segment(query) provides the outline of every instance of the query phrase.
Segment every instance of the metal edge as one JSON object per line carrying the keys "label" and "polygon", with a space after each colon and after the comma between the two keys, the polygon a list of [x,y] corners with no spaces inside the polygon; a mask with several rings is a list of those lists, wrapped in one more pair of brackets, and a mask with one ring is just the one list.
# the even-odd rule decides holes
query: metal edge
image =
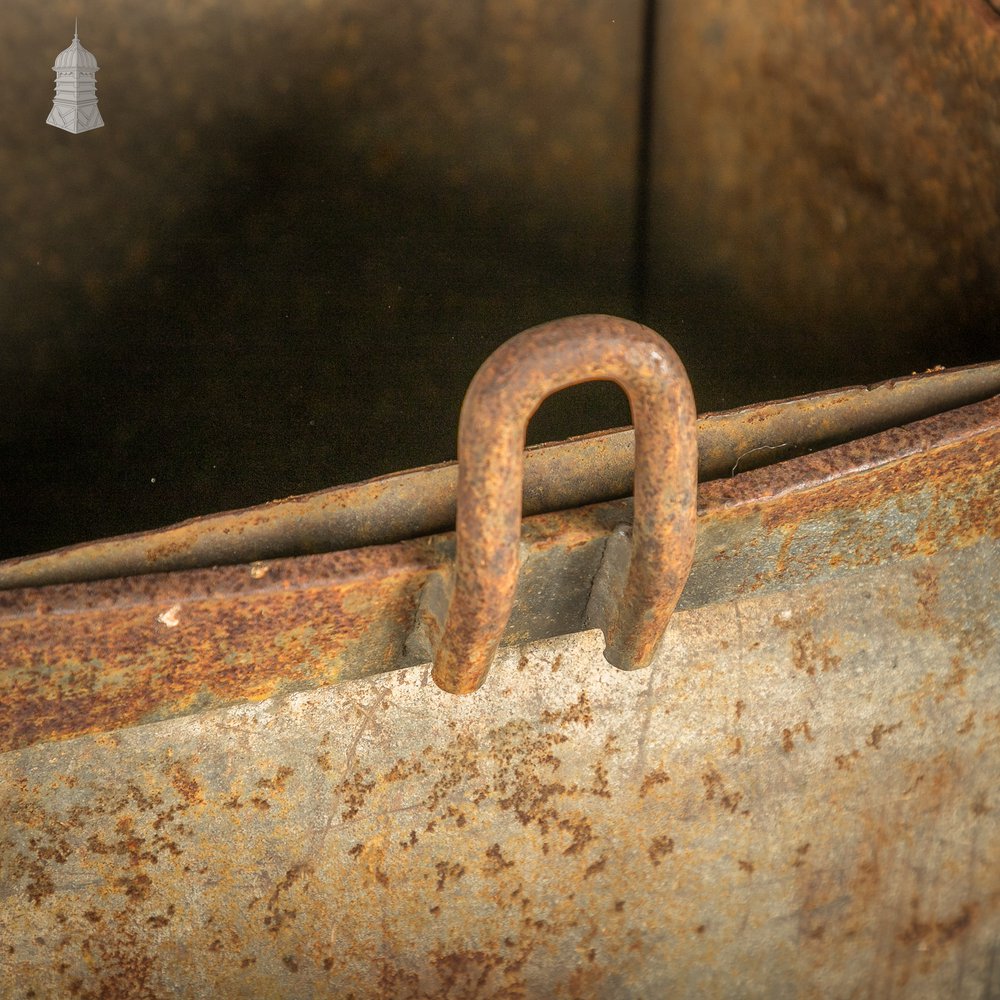
{"label": "metal edge", "polygon": [[[384,546],[268,562],[6,591],[0,600],[0,750],[178,716],[394,670],[407,663],[406,640],[413,628],[423,585],[453,558],[454,538],[449,534]],[[699,488],[699,552],[679,608],[690,609],[745,593],[787,588],[828,575],[1000,537],[1000,519],[996,505],[1000,397],[773,466]],[[608,536],[631,516],[631,501],[622,500],[528,518],[523,524],[518,594],[504,646],[585,629],[591,588]],[[836,532],[815,529],[820,522],[838,524]]]}
{"label": "metal edge", "polygon": [[[454,527],[457,463],[448,462],[280,500],[249,508],[201,516],[160,529],[99,540],[0,562],[0,590],[225,565],[393,543],[445,531]],[[871,386],[850,387],[702,416],[698,421],[699,481],[707,482],[778,462],[1000,394],[1000,361],[887,380]],[[626,427],[532,447],[525,452],[524,512],[527,516],[625,497],[632,492],[633,431]]]}

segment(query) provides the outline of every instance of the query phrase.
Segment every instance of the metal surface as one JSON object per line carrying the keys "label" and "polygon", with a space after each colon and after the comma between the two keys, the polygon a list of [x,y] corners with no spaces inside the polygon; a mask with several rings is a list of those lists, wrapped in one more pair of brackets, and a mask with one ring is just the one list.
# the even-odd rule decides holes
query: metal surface
{"label": "metal surface", "polygon": [[[0,168],[0,318],[0,399],[0,552],[9,557],[160,525],[454,457],[453,433],[463,392],[480,361],[510,335],[545,318],[596,310],[629,313],[637,61],[640,43],[640,0],[482,2],[366,0],[134,0],[89,0],[79,23],[102,65],[99,95],[109,126],[87,136],[86,155],[54,128],[38,131],[52,90],[45,78],[77,11],[65,6],[39,18],[36,0],[3,0],[0,89],[9,94]],[[624,424],[624,408],[612,405],[613,414],[550,436]]]}
{"label": "metal surface", "polygon": [[[8,749],[266,698],[422,662],[405,648],[414,626],[421,589],[433,573],[446,572],[454,557],[453,537],[444,535],[382,547],[244,565],[0,592],[0,748]],[[997,534],[998,456],[1000,452],[1000,401],[1000,397],[831,449],[700,486],[695,561],[678,608],[691,609],[752,593],[798,587],[828,575],[923,552],[954,549]],[[630,501],[619,501],[525,519],[521,539],[522,568],[513,614],[503,641],[510,645],[584,629],[591,591],[609,536],[632,516]],[[812,522],[820,515],[839,525],[831,538]]]}
{"label": "metal surface", "polygon": [[[457,464],[448,463],[280,500],[250,509],[211,514],[162,529],[86,543],[48,553],[0,562],[0,590],[238,563],[392,543],[449,530],[454,526]],[[1000,393],[1000,363],[993,363],[896,379],[873,386],[849,388],[701,416],[698,421],[699,477],[703,483],[890,428]],[[527,449],[525,456],[523,509],[527,516],[626,497],[632,494],[634,437],[630,427]]]}
{"label": "metal surface", "polygon": [[[701,487],[697,564],[650,672],[609,669],[593,632],[502,651],[487,686],[468,698],[449,698],[421,665],[238,707],[11,751],[0,756],[0,994],[12,997],[144,998],[269,996],[383,998],[649,997],[962,998],[981,1000],[1000,992],[1000,806],[995,785],[1000,762],[1000,559],[1000,401],[994,400],[848,445]],[[5,594],[4,661],[23,648],[50,697],[105,680],[120,687],[108,707],[123,722],[131,697],[200,670],[253,641],[253,668],[229,658],[228,670],[264,687],[336,637],[322,603],[349,617],[366,590],[365,569],[395,553],[399,577],[420,575],[412,560],[439,542],[269,564]],[[555,552],[567,568],[589,533],[600,539],[628,509],[621,503],[525,521],[524,546],[533,556]],[[527,558],[522,583],[535,610],[550,591]],[[313,632],[281,630],[301,598],[310,600]],[[327,577],[309,592],[293,566]],[[55,715],[39,738],[60,735]],[[367,637],[377,670],[379,636]],[[139,677],[153,650],[159,665]]]}
{"label": "metal surface", "polygon": [[[671,461],[645,417],[672,420],[678,405],[637,379],[655,335],[625,322],[579,318],[518,340],[490,366],[514,401],[509,426],[492,425],[506,496],[500,528],[483,522],[490,540],[516,529],[523,427],[540,396],[565,380],[608,373],[625,383],[637,412],[637,497],[535,515],[522,522],[513,608],[490,684],[460,700],[437,689],[416,636],[455,564],[455,538],[438,535],[348,551],[0,591],[0,996],[130,998],[277,996],[349,998],[682,997],[988,997],[1000,992],[1000,671],[1000,395],[744,473],[740,465],[802,447],[775,430],[806,414],[809,440],[989,388],[995,369],[937,375],[872,391],[873,415],[856,392],[703,419],[703,435],[722,424],[725,447],[741,444],[726,477],[697,488],[697,541],[690,575],[649,671],[631,674],[608,667],[588,626],[626,572],[629,526],[673,516],[647,495]],[[694,487],[693,404],[686,397],[688,446],[675,447],[682,482]],[[617,369],[588,340],[621,355],[606,323],[644,350]],[[490,457],[476,420],[485,378],[475,386],[464,432]],[[514,362],[542,342],[535,374]],[[255,512],[236,512],[228,523],[252,525]],[[489,475],[462,480],[474,496]]]}
{"label": "metal surface", "polygon": [[839,356],[890,357],[902,342],[928,364],[952,362],[977,345],[987,355],[1000,336],[1000,211],[995,164],[1000,163],[1000,19],[983,0],[892,0],[872,8],[853,0],[776,0],[764,8],[753,0],[712,0],[698,3],[659,2],[652,234],[651,313],[644,319],[658,329],[682,296],[699,299],[700,331],[725,343],[733,325],[766,331],[753,356],[773,345],[773,364],[780,367],[793,349],[797,364],[829,369]]}
{"label": "metal surface", "polygon": [[565,387],[595,379],[615,380],[626,392],[635,424],[634,499],[632,515],[632,553],[620,594],[615,594],[602,625],[607,641],[606,658],[624,670],[647,665],[677,603],[691,566],[695,545],[697,454],[694,399],[684,368],[671,347],[653,331],[632,322],[607,316],[581,316],[560,320],[523,332],[495,352],[478,371],[466,395],[459,425],[459,469],[455,572],[442,638],[434,659],[433,679],[443,689],[455,694],[473,692],[483,683],[511,614],[518,580],[524,443],[529,419],[544,399]]}

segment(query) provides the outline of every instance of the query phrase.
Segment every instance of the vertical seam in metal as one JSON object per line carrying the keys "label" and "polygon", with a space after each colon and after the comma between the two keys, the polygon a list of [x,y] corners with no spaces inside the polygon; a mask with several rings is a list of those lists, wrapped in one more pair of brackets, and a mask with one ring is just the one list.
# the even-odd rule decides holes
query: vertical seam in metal
{"label": "vertical seam in metal", "polygon": [[658,0],[644,0],[640,33],[640,71],[638,100],[634,211],[633,294],[636,319],[646,323],[648,310],[648,289],[649,273],[653,154],[653,127],[655,103],[655,76],[657,41]]}

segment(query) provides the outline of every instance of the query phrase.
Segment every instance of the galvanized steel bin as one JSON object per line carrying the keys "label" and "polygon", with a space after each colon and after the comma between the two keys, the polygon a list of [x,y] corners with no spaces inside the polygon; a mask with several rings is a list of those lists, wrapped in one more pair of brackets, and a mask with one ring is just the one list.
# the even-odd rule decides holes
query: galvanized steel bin
{"label": "galvanized steel bin", "polygon": [[[0,566],[0,815],[0,994],[12,997],[985,997],[1000,994],[1000,634],[1000,462],[1000,367],[990,364],[694,419],[684,373],[645,328],[605,317],[583,317],[531,331],[504,348],[478,386],[492,400],[519,399],[517,416],[463,417],[462,476],[458,571],[472,606],[441,628],[455,584],[454,466],[436,467]],[[566,381],[611,376],[629,387],[640,440],[621,430],[527,452],[524,521],[511,546],[501,537],[518,518],[520,446],[511,450],[537,398]],[[617,670],[603,658],[600,631],[624,620],[625,644],[644,628],[654,638]],[[471,512],[482,501],[496,518],[477,540]],[[488,484],[506,495],[506,507],[482,498]],[[488,589],[510,571],[517,590]],[[697,518],[693,559],[684,535]]]}

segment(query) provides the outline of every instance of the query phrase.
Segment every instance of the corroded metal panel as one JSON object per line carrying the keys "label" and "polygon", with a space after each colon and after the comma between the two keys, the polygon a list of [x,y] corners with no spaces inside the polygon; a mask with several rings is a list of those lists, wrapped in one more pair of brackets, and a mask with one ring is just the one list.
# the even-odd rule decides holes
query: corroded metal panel
{"label": "corroded metal panel", "polygon": [[[982,997],[997,989],[1000,817],[995,778],[1000,765],[996,540],[984,535],[957,549],[887,561],[808,586],[752,593],[676,613],[653,670],[625,674],[607,666],[595,632],[502,651],[487,686],[459,699],[439,691],[421,666],[262,703],[11,752],[0,758],[5,829],[0,837],[0,990],[5,996],[160,997],[178,996],[481,997],[577,996]],[[829,512],[812,520],[812,531],[835,535],[838,521]]]}
{"label": "corroded metal panel", "polygon": [[[406,652],[423,586],[432,573],[447,572],[453,558],[452,536],[438,536],[389,546],[274,561],[0,593],[0,748],[11,749],[50,739],[102,731],[386,671],[413,661]],[[811,455],[700,486],[698,536],[693,568],[678,607],[688,609],[740,596],[803,585],[894,560],[961,549],[980,539],[997,538],[1000,397]],[[521,577],[505,642],[511,645],[577,631],[585,626],[590,589],[610,533],[631,520],[631,502],[619,501],[527,519],[521,538]]]}
{"label": "corroded metal panel", "polygon": [[907,342],[914,356],[943,359],[947,352],[986,348],[997,336],[996,304],[1000,295],[1000,217],[995,164],[1000,161],[1000,13],[988,0],[895,0],[873,6],[852,0],[780,0],[763,6],[750,0],[672,1],[659,4],[653,212],[652,325],[682,308],[700,288],[702,327],[712,329],[711,348],[743,356],[748,325],[766,331],[753,348],[758,364],[773,344],[774,368],[782,367],[790,345],[809,344],[811,356],[796,362],[829,372],[859,351],[868,359],[889,358]]}
{"label": "corroded metal panel", "polygon": [[706,996],[983,998],[1000,989],[1000,812],[995,781],[1000,765],[1000,508],[1000,400],[990,400],[828,450],[701,486],[696,566],[650,670],[622,673],[605,663],[597,633],[583,631],[586,597],[608,535],[630,518],[627,500],[527,520],[522,537],[523,575],[507,642],[484,688],[460,699],[437,689],[425,664],[400,668],[422,581],[452,558],[448,536],[324,556],[6,593],[4,753],[0,754],[0,994],[14,996],[612,997]]}

